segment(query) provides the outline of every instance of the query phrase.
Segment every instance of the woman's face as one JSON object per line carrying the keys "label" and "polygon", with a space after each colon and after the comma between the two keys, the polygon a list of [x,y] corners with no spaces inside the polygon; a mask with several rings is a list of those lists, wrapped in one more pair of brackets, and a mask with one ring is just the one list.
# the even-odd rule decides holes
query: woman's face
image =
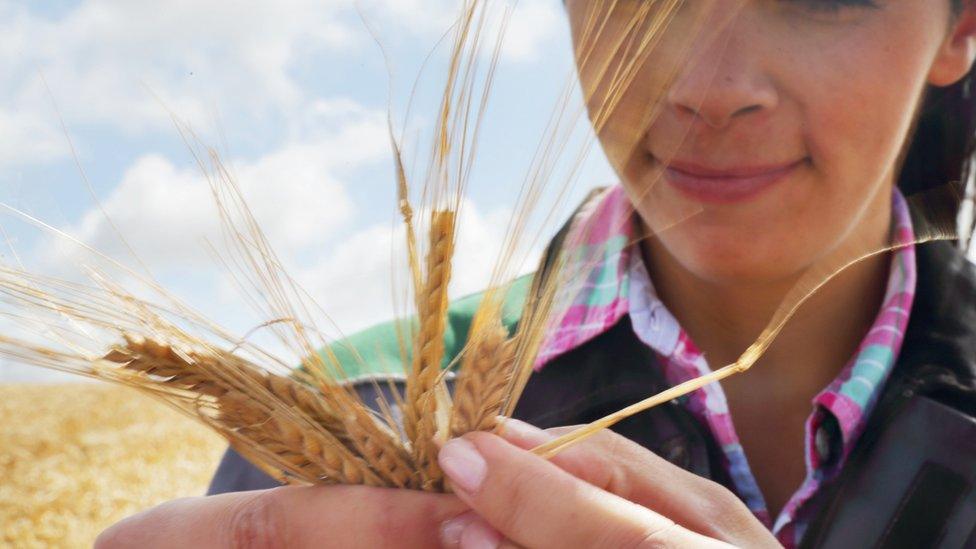
{"label": "woman's face", "polygon": [[[887,238],[891,192],[900,155],[926,84],[949,85],[967,72],[951,44],[956,26],[948,0],[686,0],[675,9],[663,35],[649,49],[635,46],[661,16],[669,0],[567,0],[581,77],[590,113],[602,145],[642,219],[665,252],[693,275],[715,283],[755,283],[790,279],[821,258],[853,240],[874,241],[881,246]],[[626,83],[615,89],[614,78]]]}

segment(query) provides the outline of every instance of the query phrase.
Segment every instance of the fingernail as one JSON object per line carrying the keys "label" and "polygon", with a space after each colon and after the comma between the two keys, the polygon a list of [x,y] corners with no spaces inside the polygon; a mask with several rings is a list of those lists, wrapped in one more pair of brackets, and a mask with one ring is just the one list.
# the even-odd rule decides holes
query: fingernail
{"label": "fingernail", "polygon": [[460,545],[461,549],[496,549],[500,546],[502,539],[501,535],[481,519],[471,521],[462,532]]}
{"label": "fingernail", "polygon": [[444,472],[450,477],[455,489],[459,488],[465,492],[472,493],[478,490],[486,474],[487,466],[485,461],[473,444],[464,439],[453,439],[445,444],[438,453],[438,462]]}
{"label": "fingernail", "polygon": [[453,548],[460,547],[463,532],[476,517],[474,513],[469,511],[458,516],[443,523],[440,530],[441,540],[443,547],[448,548]]}
{"label": "fingernail", "polygon": [[502,427],[499,434],[505,439],[522,441],[533,444],[541,444],[554,438],[545,431],[520,420],[508,418],[503,418],[499,416],[498,420]]}

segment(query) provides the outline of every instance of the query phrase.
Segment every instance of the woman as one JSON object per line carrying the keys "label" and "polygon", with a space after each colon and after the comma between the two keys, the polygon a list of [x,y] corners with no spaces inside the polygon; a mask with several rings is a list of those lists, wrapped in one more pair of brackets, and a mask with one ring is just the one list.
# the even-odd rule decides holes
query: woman
{"label": "woman", "polygon": [[[445,444],[438,458],[457,496],[434,495],[360,487],[282,488],[174,501],[122,522],[99,537],[99,547],[172,545],[335,546],[632,546],[736,544],[748,546],[967,543],[976,519],[964,514],[969,478],[952,464],[973,470],[970,449],[945,443],[964,439],[976,409],[976,316],[972,302],[976,279],[966,261],[948,244],[909,245],[917,230],[902,194],[963,178],[973,130],[966,102],[961,83],[976,59],[976,7],[954,0],[742,0],[730,6],[690,1],[677,13],[661,46],[640,62],[634,80],[604,122],[599,114],[609,95],[598,67],[627,62],[612,44],[644,3],[569,0],[566,6],[579,52],[595,15],[608,18],[580,75],[600,141],[623,184],[601,193],[582,209],[566,238],[585,238],[603,252],[587,273],[604,284],[573,297],[574,310],[549,338],[516,415],[528,422],[508,421],[503,438],[479,432]],[[557,426],[589,421],[648,394],[734,360],[754,340],[805,272],[829,259],[898,244],[892,254],[875,255],[847,270],[810,299],[754,368],[762,374],[733,378],[631,420],[546,462],[525,451],[555,435],[528,425]],[[218,476],[219,491],[259,488],[262,483],[230,455]],[[680,42],[700,28],[717,29],[704,39]],[[917,463],[925,467],[900,471],[897,464]],[[649,105],[660,107],[652,120],[645,116]],[[660,67],[678,66],[672,79]]]}

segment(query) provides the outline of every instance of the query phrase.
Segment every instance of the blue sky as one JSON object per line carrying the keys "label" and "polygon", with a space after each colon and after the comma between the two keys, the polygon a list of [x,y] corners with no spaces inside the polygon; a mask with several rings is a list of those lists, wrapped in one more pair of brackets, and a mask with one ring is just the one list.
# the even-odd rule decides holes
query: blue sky
{"label": "blue sky", "polygon": [[[453,22],[460,0],[362,0],[360,4],[391,56],[392,78],[350,0],[279,0],[275,2],[101,0],[0,2],[0,202],[29,213],[114,256],[130,262],[112,231],[114,224],[163,283],[220,323],[241,333],[261,321],[240,303],[226,277],[205,250],[202,240],[213,237],[213,212],[205,182],[168,116],[167,108],[193,126],[205,144],[220,148],[269,238],[299,280],[346,333],[391,316],[390,253],[394,191],[391,158],[385,134],[385,111],[390,100],[399,120],[423,60]],[[572,60],[560,0],[521,0],[513,15],[467,201],[452,292],[457,296],[484,286],[506,221],[557,95],[572,78]],[[0,219],[11,243],[3,251],[4,261],[22,260],[32,270],[72,277],[93,258],[76,247],[6,215]],[[434,114],[444,55],[435,54],[422,76],[406,139],[409,150],[420,150]],[[578,198],[587,186],[610,183],[613,176],[596,150],[573,194]],[[0,380],[50,379],[32,369],[9,365],[0,366]],[[93,200],[69,149],[69,137],[101,207]]]}

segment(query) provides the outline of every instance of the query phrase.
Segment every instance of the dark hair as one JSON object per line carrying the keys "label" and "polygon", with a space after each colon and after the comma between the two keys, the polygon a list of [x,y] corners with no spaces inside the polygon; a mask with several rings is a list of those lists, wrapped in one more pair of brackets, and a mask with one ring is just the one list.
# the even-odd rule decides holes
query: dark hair
{"label": "dark hair", "polygon": [[[976,67],[960,81],[950,86],[941,88],[931,87],[927,90],[919,110],[915,132],[908,146],[898,183],[899,188],[906,196],[951,183],[956,186],[958,200],[952,206],[956,215],[962,207],[967,191],[966,187],[974,169],[974,155],[976,151],[976,100],[973,88],[976,84]],[[970,220],[969,227],[963,227],[963,242],[967,242],[975,227]],[[957,14],[962,10],[964,0],[953,0],[953,10]]]}

